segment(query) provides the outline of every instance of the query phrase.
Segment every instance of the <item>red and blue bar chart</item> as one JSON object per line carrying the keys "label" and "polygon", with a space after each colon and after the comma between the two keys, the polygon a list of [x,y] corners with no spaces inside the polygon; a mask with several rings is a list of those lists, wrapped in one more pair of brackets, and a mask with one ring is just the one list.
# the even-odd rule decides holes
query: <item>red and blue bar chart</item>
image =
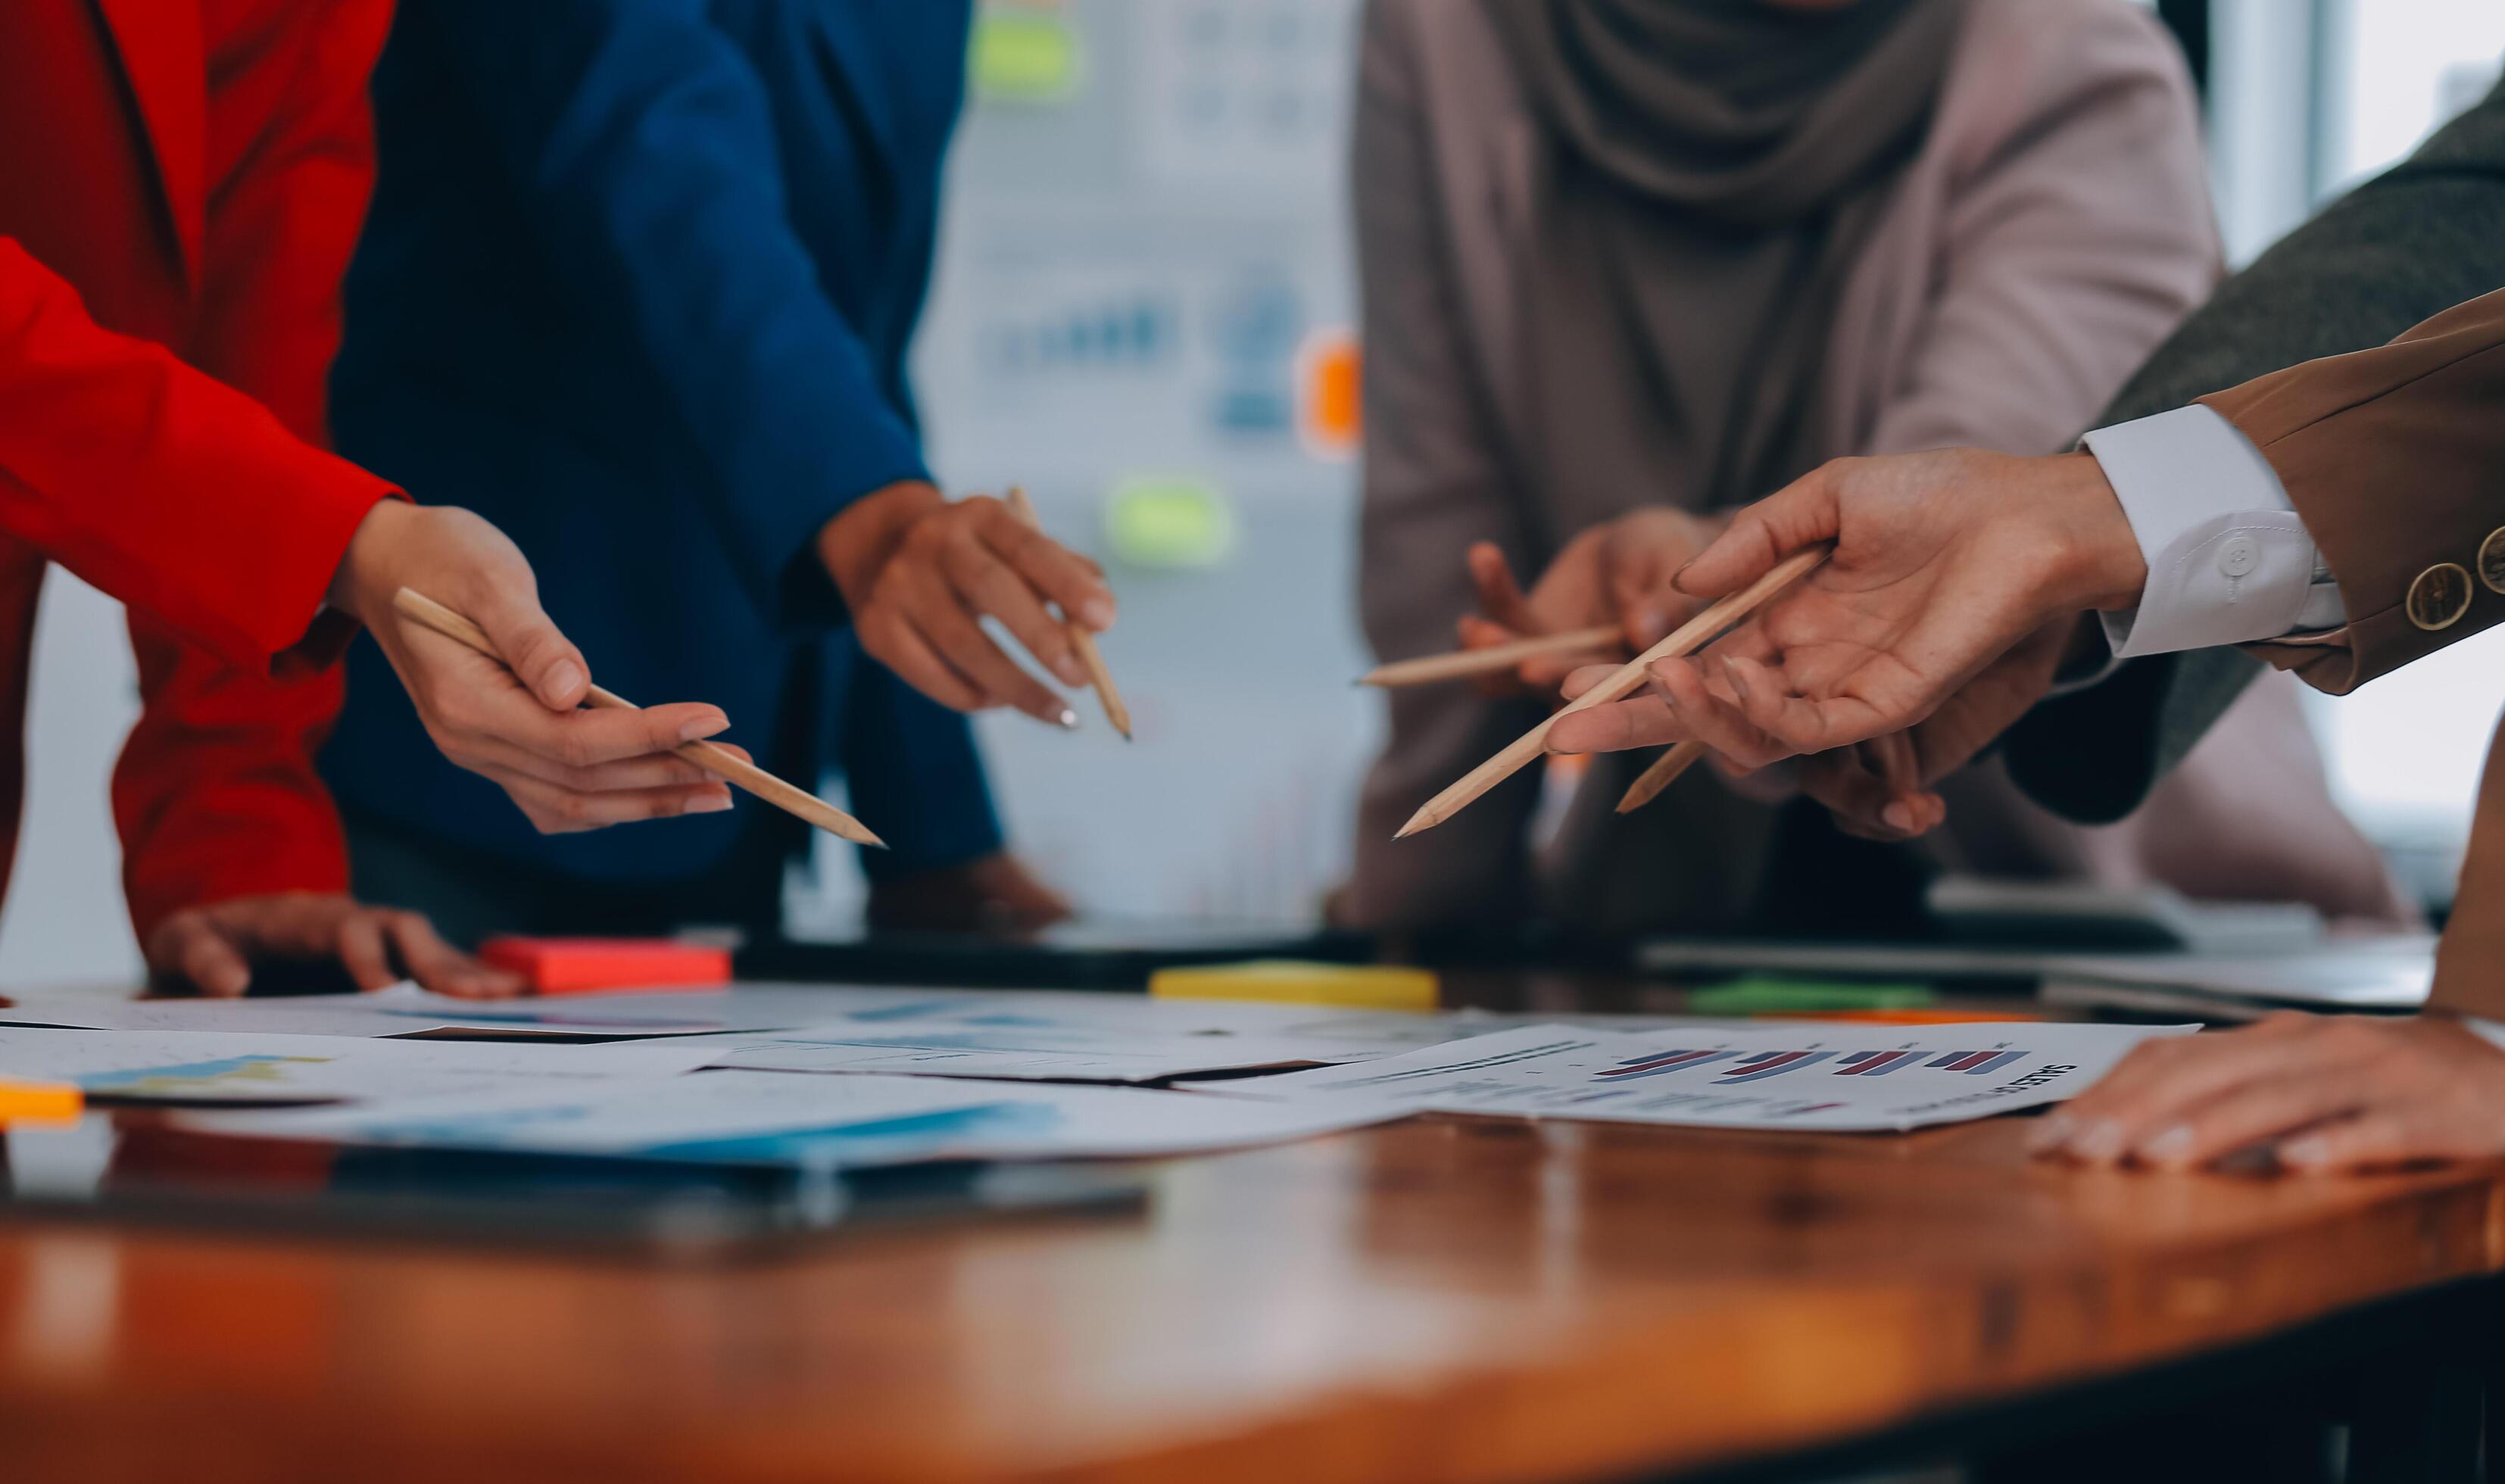
{"label": "red and blue bar chart", "polygon": [[1744,1054],[1728,1049],[1675,1049],[1651,1053],[1592,1074],[1596,1081],[1614,1082],[1655,1077],[1730,1061],[1713,1078],[1714,1085],[1735,1085],[1778,1077],[1834,1060],[1829,1075],[1879,1077],[1919,1065],[1937,1070],[1985,1077],[2026,1057],[2024,1049],[1993,1048],[1981,1050],[1874,1049],[1842,1054],[1824,1050],[1771,1050]]}

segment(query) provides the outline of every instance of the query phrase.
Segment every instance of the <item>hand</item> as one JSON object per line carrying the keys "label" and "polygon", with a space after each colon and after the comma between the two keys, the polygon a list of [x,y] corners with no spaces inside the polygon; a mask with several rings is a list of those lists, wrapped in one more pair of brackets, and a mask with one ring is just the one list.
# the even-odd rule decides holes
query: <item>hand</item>
{"label": "hand", "polygon": [[[1492,543],[1474,543],[1466,555],[1481,613],[1460,618],[1457,633],[1464,649],[1489,648],[1529,637],[1605,625],[1619,625],[1633,650],[1648,646],[1702,606],[1671,586],[1671,577],[1718,533],[1720,521],[1667,508],[1646,508],[1582,531],[1566,545],[1525,598],[1500,549]],[[1489,678],[1480,688],[1489,694],[1553,689],[1578,661],[1574,655],[1542,655],[1524,661],[1513,675]]]}
{"label": "hand", "polygon": [[2312,1015],[2289,1010],[2236,1031],[2145,1042],[2091,1089],[2040,1121],[2029,1142],[2034,1153],[2097,1164],[2130,1163],[2185,1171],[2242,1150],[2266,1147],[2283,1168],[2309,1173],[2505,1154],[2505,1055],[2452,1017],[2431,1013],[2403,1019]]}
{"label": "hand", "polygon": [[[1836,543],[1831,559],[1712,647],[1712,677],[1694,659],[1667,660],[1653,669],[1657,689],[1682,672],[1696,683],[1672,689],[1682,704],[1727,709],[1787,754],[1822,752],[1911,727],[2028,635],[2083,610],[2135,603],[2146,576],[2135,536],[2098,465],[2084,453],[2028,460],[1966,449],[1886,457],[1835,461],[1735,516],[1729,530],[1678,576],[1677,587],[1695,598],[1716,598],[1742,588],[1792,551],[1824,540]],[[1549,733],[1552,751],[1584,752],[1661,744],[1696,734],[1697,717],[1666,728],[1658,707],[1632,699],[1565,716]]]}
{"label": "hand", "polygon": [[1018,859],[1003,851],[966,864],[873,884],[864,916],[872,929],[936,932],[1028,933],[1072,917],[1071,903],[1031,872]]}
{"label": "hand", "polygon": [[1872,840],[1897,841],[1916,837],[1945,823],[1946,804],[1932,788],[1969,762],[2046,694],[2080,628],[2075,619],[2051,622],[1992,662],[1915,727],[1801,760],[1800,790],[1828,807],[1842,831]]}
{"label": "hand", "polygon": [[[330,587],[331,606],[356,616],[371,631],[407,691],[431,739],[454,763],[498,782],[542,832],[576,831],[616,823],[728,809],[726,786],[671,755],[673,748],[725,730],[729,720],[716,707],[685,703],[629,710],[578,710],[590,686],[583,657],[539,608],[535,577],[519,550],[492,525],[469,512],[385,501],[376,505],[357,530]],[[404,585],[466,614],[487,633],[507,662],[500,663],[402,617],[391,600]]]}
{"label": "hand", "polygon": [[363,991],[371,992],[409,977],[431,991],[468,998],[504,998],[522,992],[520,977],[482,963],[443,941],[423,914],[362,904],[345,895],[298,892],[235,899],[175,913],[152,931],[144,947],[153,985],[160,990],[188,990],[216,999],[242,996],[252,985],[254,966],[280,961],[335,963]]}
{"label": "hand", "polygon": [[952,502],[928,483],[908,482],[888,486],[854,503],[823,527],[818,538],[819,556],[849,607],[863,648],[904,680],[939,703],[964,712],[1006,704],[1052,724],[1075,727],[1077,718],[1062,699],[1025,671],[984,632],[979,619],[992,617],[1066,686],[1083,687],[1089,680],[1050,604],[1093,633],[1110,629],[1116,617],[1115,601],[1096,565],[1026,525],[1004,503],[981,495]]}

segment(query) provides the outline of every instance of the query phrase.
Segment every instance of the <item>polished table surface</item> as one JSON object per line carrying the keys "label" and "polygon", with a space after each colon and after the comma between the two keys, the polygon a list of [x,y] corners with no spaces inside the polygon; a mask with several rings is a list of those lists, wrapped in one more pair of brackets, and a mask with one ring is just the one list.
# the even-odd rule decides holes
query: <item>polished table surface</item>
{"label": "polished table surface", "polygon": [[2029,1163],[2019,1118],[1893,1137],[1767,1135],[1426,1117],[1374,1130],[1156,1167],[1147,1209],[871,1234],[768,1259],[713,1267],[380,1243],[0,1222],[0,1440],[11,1477],[38,1480],[1234,1478],[1496,1480],[1625,1477],[1785,1452],[2262,1337],[2345,1309],[2492,1270],[2500,1260],[2498,1171],[2464,1168],[2334,1182],[2084,1172]]}

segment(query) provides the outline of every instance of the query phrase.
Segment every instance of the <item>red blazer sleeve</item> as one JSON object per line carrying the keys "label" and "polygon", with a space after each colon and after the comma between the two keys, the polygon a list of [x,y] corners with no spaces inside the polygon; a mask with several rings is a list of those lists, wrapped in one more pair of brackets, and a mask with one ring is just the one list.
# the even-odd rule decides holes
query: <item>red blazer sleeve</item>
{"label": "red blazer sleeve", "polygon": [[260,404],[183,363],[161,345],[106,332],[91,321],[75,292],[11,239],[0,237],[0,526],[141,614],[193,637],[231,664],[262,669],[306,637],[348,541],[373,502],[394,492],[389,485],[293,436]]}
{"label": "red blazer sleeve", "polygon": [[[390,22],[384,0],[265,0],[259,22],[210,40],[206,149],[210,178],[199,305],[185,361],[255,398],[301,440],[327,445],[326,385],[340,335],[340,289],[371,189],[374,149],[366,83]],[[335,666],[274,678],[265,666],[234,667],[157,619],[133,610],[130,626],[144,707],[114,774],[113,805],[123,847],[125,895],[142,941],[163,917],[191,905],[279,891],[344,892],[350,879],[341,827],[312,761],[340,706],[342,678]]]}

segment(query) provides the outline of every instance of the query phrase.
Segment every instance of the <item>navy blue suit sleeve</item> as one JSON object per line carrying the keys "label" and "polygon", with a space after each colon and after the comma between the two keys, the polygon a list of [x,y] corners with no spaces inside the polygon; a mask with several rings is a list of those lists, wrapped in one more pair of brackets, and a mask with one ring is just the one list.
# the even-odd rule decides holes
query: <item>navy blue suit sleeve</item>
{"label": "navy blue suit sleeve", "polygon": [[627,327],[717,474],[704,498],[760,607],[779,619],[794,618],[792,577],[814,556],[814,534],[849,502],[895,481],[929,477],[912,428],[885,402],[862,339],[819,287],[813,260],[790,228],[767,95],[754,69],[694,0],[440,0],[444,47],[480,116],[490,122],[527,211],[527,223],[588,315]]}

